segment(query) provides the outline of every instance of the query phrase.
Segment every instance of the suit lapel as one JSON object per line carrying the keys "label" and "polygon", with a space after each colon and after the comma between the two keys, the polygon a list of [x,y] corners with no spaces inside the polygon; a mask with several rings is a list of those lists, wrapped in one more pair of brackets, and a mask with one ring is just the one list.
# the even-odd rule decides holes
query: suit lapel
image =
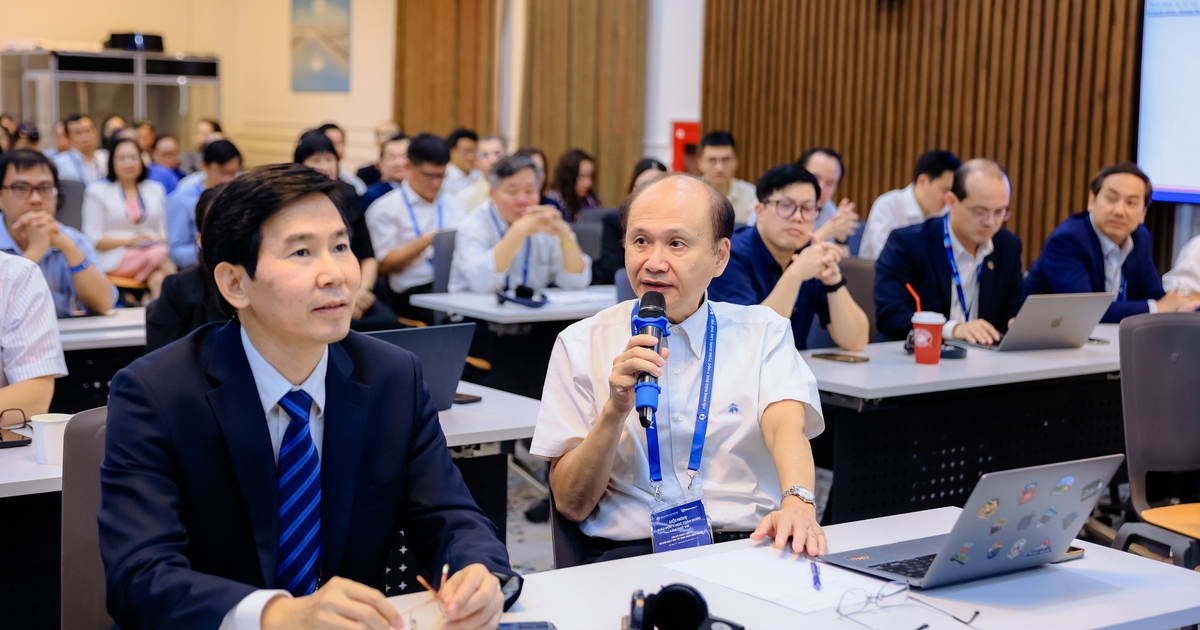
{"label": "suit lapel", "polygon": [[241,343],[239,325],[235,322],[223,326],[214,334],[209,346],[211,352],[207,373],[223,384],[208,393],[207,398],[223,434],[230,456],[244,505],[250,520],[265,586],[274,587],[278,548],[278,504],[277,471],[269,433],[254,378]]}
{"label": "suit lapel", "polygon": [[1095,229],[1092,225],[1090,218],[1090,212],[1086,211],[1082,213],[1082,221],[1089,249],[1091,265],[1091,282],[1093,290],[1097,292],[1104,292],[1107,280],[1104,269],[1104,252]]}
{"label": "suit lapel", "polygon": [[[933,272],[945,311],[945,315],[949,317],[953,305],[952,288],[953,281],[951,267],[947,257],[943,238],[942,219],[938,218],[926,221],[926,231],[928,246],[933,265]],[[925,310],[935,310],[930,307]]]}
{"label": "suit lapel", "polygon": [[989,313],[990,301],[995,287],[996,269],[1002,264],[1000,258],[1000,251],[998,235],[992,239],[995,250],[981,261],[982,268],[977,289],[978,295],[978,312],[973,314],[977,318],[986,318],[985,314]]}
{"label": "suit lapel", "polygon": [[322,486],[322,569],[325,576],[337,576],[345,546],[366,433],[367,415],[367,387],[351,379],[354,364],[340,344],[330,344],[326,381],[326,406],[324,412],[325,424],[321,464]]}

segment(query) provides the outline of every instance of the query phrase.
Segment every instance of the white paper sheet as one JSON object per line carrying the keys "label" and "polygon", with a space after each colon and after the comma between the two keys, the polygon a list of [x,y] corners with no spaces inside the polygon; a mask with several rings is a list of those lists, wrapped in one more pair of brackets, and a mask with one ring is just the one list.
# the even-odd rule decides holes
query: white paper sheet
{"label": "white paper sheet", "polygon": [[822,586],[820,590],[814,588],[809,561],[803,555],[772,548],[767,541],[759,546],[667,564],[666,567],[802,613],[808,613],[836,607],[845,591],[861,587],[873,596],[884,582],[875,578],[819,562],[820,575]]}

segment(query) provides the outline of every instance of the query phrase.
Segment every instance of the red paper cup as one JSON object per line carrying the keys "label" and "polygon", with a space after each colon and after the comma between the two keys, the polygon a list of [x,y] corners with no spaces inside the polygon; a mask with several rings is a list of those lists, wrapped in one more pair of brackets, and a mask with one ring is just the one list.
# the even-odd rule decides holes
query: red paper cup
{"label": "red paper cup", "polygon": [[915,357],[918,364],[938,364],[942,342],[942,329],[947,319],[942,314],[935,312],[922,311],[914,314],[911,320],[913,325]]}

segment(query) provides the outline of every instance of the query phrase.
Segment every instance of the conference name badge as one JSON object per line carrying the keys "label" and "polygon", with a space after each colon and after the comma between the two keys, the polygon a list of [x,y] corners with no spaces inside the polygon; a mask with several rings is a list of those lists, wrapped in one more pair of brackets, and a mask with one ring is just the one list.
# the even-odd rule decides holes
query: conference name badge
{"label": "conference name badge", "polygon": [[659,503],[662,507],[656,510],[652,507],[650,514],[653,549],[654,553],[710,545],[713,541],[711,528],[702,498],[696,498],[690,501],[675,504]]}

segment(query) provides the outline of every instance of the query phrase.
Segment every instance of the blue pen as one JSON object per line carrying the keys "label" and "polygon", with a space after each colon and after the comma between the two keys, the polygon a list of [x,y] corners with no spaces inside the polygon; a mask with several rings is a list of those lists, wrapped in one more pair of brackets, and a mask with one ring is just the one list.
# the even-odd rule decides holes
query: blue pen
{"label": "blue pen", "polygon": [[819,591],[821,588],[820,573],[818,565],[815,561],[810,558],[809,562],[812,571],[813,583],[814,588]]}

